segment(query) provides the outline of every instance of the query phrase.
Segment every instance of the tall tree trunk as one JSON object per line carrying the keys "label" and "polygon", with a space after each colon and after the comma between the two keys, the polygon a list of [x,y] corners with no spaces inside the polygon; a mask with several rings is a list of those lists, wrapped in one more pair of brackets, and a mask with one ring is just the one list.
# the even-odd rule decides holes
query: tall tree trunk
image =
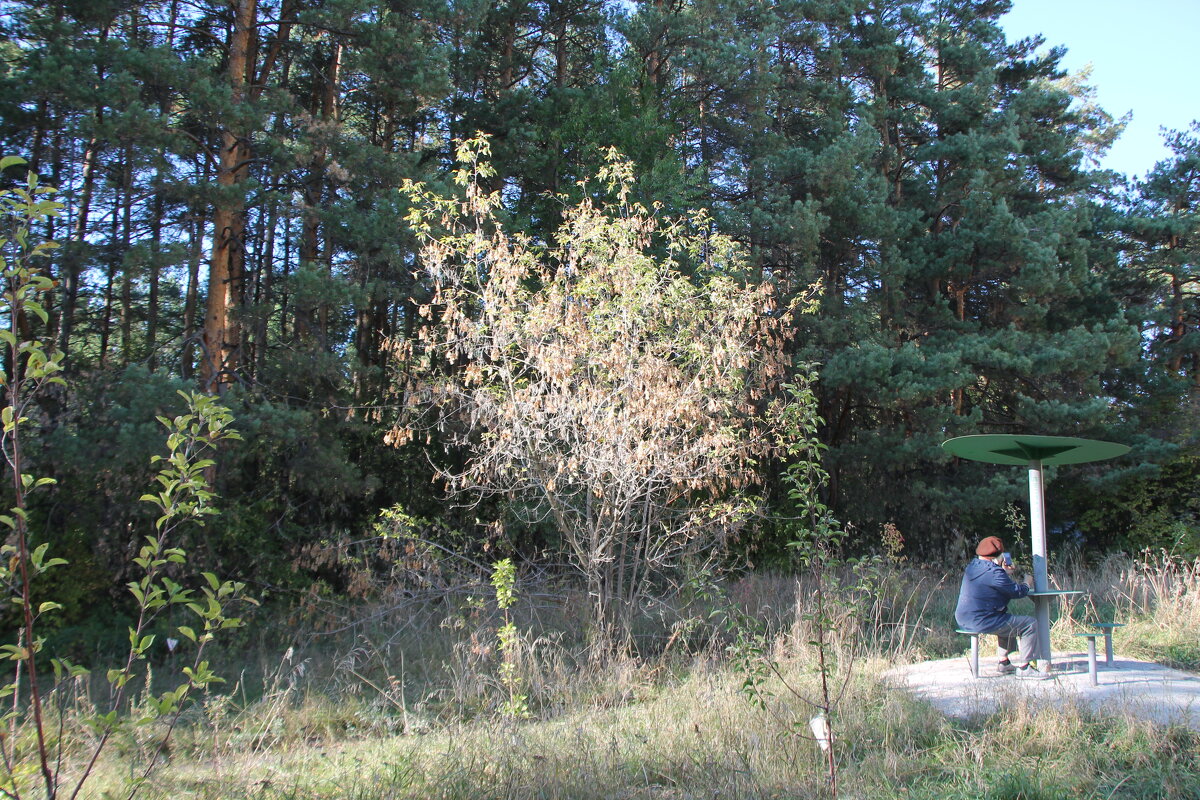
{"label": "tall tree trunk", "polygon": [[[335,40],[325,86],[325,91],[322,103],[322,115],[329,129],[337,130],[340,123],[339,91],[341,83],[344,47],[340,41]],[[329,330],[331,307],[329,302],[323,299],[319,307],[318,315],[320,336],[323,347],[328,347],[330,334]],[[327,279],[332,279],[332,266],[334,254],[334,246],[327,230],[324,245],[324,265]],[[328,168],[329,157],[327,148],[323,148],[321,189],[323,197],[329,189]]]}
{"label": "tall tree trunk", "polygon": [[[29,168],[35,173],[42,175],[42,162],[44,154],[46,137],[49,131],[55,128],[50,118],[49,97],[45,94],[41,94],[38,99],[34,120],[34,134],[29,161]],[[54,3],[54,27],[57,28],[62,22],[64,14],[64,3]]]}
{"label": "tall tree trunk", "polygon": [[185,380],[191,380],[194,373],[195,345],[197,336],[196,325],[196,316],[198,304],[198,285],[200,264],[203,256],[203,244],[205,223],[203,215],[196,213],[191,223],[188,267],[188,281],[186,286],[183,317],[183,345],[181,354],[180,375]]}
{"label": "tall tree trunk", "polygon": [[[1186,323],[1183,285],[1180,273],[1180,267],[1176,266],[1175,270],[1171,272],[1171,325],[1170,342],[1177,344],[1186,336]],[[1169,360],[1168,365],[1171,372],[1176,375],[1182,370],[1184,356],[1181,351],[1177,351]],[[1167,244],[1168,251],[1172,253],[1179,247],[1179,237],[1175,234],[1170,234]]]}
{"label": "tall tree trunk", "polygon": [[554,81],[555,88],[561,91],[566,88],[569,62],[568,57],[568,38],[567,33],[568,25],[567,12],[562,7],[562,3],[557,3],[557,19],[555,24],[554,43],[555,76]]}
{"label": "tall tree trunk", "polygon": [[[95,174],[101,148],[101,143],[96,132],[104,120],[104,106],[98,103],[94,109],[95,129],[84,150],[81,169],[81,184],[75,220],[69,240],[70,246],[64,255],[60,276],[63,286],[62,303],[59,326],[59,349],[63,354],[63,364],[65,368],[70,360],[70,341],[74,331],[75,315],[79,292],[90,212],[95,186]],[[105,79],[104,67],[98,64],[94,87],[98,92],[99,86]],[[109,26],[103,26],[99,33],[99,45],[104,46],[109,34]],[[60,12],[56,18],[61,19]]]}
{"label": "tall tree trunk", "polygon": [[[300,249],[300,263],[315,266],[322,263],[329,276],[332,260],[332,246],[328,239],[322,244],[320,210],[326,194],[328,162],[328,142],[323,138],[331,135],[329,130],[338,123],[337,93],[340,82],[343,46],[335,40],[323,80],[319,82],[313,98],[314,113],[319,114],[323,123],[314,134],[322,139],[316,146],[308,168],[304,188],[304,205]],[[297,331],[303,336],[314,339],[322,349],[328,347],[330,306],[327,300],[323,297],[311,300],[305,309],[297,308]]]}
{"label": "tall tree trunk", "polygon": [[171,0],[169,7],[166,38],[165,43],[168,50],[173,50],[175,46],[175,39],[178,27],[179,9],[179,0]]}
{"label": "tall tree trunk", "polygon": [[[114,286],[117,267],[117,256],[116,252],[110,252],[108,259],[100,335],[100,350],[99,363],[102,368],[107,366],[109,362],[109,351],[111,339]],[[119,232],[120,208],[121,196],[119,192],[114,192],[110,226],[109,241],[114,243],[118,240]]]}
{"label": "tall tree trunk", "polygon": [[654,0],[653,5],[659,16],[655,23],[660,26],[659,33],[645,57],[647,81],[657,94],[661,91],[664,80],[666,58],[662,50],[666,42],[667,34],[666,23],[663,17],[667,8],[666,0]]}
{"label": "tall tree trunk", "polygon": [[[285,215],[282,222],[284,238],[283,247],[283,255],[281,260],[282,270],[282,288],[280,292],[280,305],[279,310],[280,320],[279,325],[280,329],[279,333],[281,340],[288,341],[288,323],[291,318],[290,309],[292,304],[289,292],[287,290],[287,282],[291,274],[291,262],[293,246],[293,238],[291,221],[290,217]],[[291,331],[295,336],[295,325]]]}
{"label": "tall tree trunk", "polygon": [[161,263],[160,265],[164,204],[161,168],[156,174],[153,184],[153,198],[151,214],[151,249],[148,267],[148,288],[146,342],[145,346],[148,358],[148,368],[153,371],[157,368],[158,359],[157,350],[157,343],[159,319],[159,304]]}
{"label": "tall tree trunk", "polygon": [[[62,121],[54,121],[54,134],[51,145],[51,154],[48,184],[56,187],[60,186],[64,174],[63,165],[62,145],[64,137]],[[45,337],[46,342],[58,342],[61,313],[58,305],[61,301],[61,294],[51,292],[46,299],[45,309],[49,316],[46,326]],[[47,220],[46,241],[58,241],[58,218],[50,216]],[[55,276],[61,282],[62,262],[55,264],[58,270]]]}
{"label": "tall tree trunk", "polygon": [[128,365],[134,358],[132,337],[134,267],[129,258],[132,241],[132,184],[133,178],[132,149],[127,143],[124,148],[124,162],[122,167],[121,216],[122,223],[120,261],[122,267],[120,320],[121,334],[121,365]]}
{"label": "tall tree trunk", "polygon": [[[77,201],[76,214],[69,239],[69,245],[64,255],[61,271],[63,290],[58,329],[59,333],[58,348],[64,355],[64,362],[70,359],[70,341],[74,331],[75,315],[79,293],[84,251],[90,218],[90,211],[95,189],[95,174],[100,151],[100,142],[94,134],[86,145],[83,157],[80,193]],[[99,122],[103,116],[103,109],[98,106],[95,113]]]}
{"label": "tall tree trunk", "polygon": [[504,31],[502,37],[500,70],[498,90],[499,95],[511,89],[515,81],[514,63],[517,22],[517,14],[514,8],[511,17],[504,24]]}
{"label": "tall tree trunk", "polygon": [[255,337],[255,374],[261,374],[265,365],[268,348],[269,322],[273,312],[274,294],[274,267],[276,231],[279,215],[279,202],[277,193],[273,191],[269,196],[266,214],[265,231],[265,239],[262,256],[258,268],[255,302],[257,309]]}
{"label": "tall tree trunk", "polygon": [[[241,193],[249,173],[249,138],[241,123],[230,123],[222,133],[216,179],[220,190],[213,216],[213,247],[209,265],[208,294],[202,341],[204,346],[200,379],[203,390],[210,393],[219,393],[236,379],[240,364],[241,336],[239,313],[244,277],[245,259],[244,240],[246,220],[245,200]],[[248,78],[252,65],[251,58],[255,48],[256,0],[233,0],[233,25],[229,40],[227,75],[231,90],[231,105],[237,108],[246,101]]]}

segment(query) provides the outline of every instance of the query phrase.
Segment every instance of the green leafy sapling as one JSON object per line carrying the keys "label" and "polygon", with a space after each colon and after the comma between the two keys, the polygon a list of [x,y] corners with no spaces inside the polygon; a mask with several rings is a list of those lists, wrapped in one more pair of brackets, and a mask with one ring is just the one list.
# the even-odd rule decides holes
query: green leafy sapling
{"label": "green leafy sapling", "polygon": [[516,577],[515,566],[511,559],[506,558],[494,564],[491,581],[494,588],[497,605],[503,615],[503,623],[497,630],[497,646],[503,660],[499,668],[499,680],[508,695],[501,707],[501,713],[505,716],[515,718],[526,718],[530,716],[527,696],[519,693],[522,679],[516,674],[515,660],[519,634],[509,609],[516,603]]}
{"label": "green leafy sapling", "polygon": [[170,573],[186,565],[186,554],[181,548],[169,546],[170,537],[185,525],[202,526],[207,518],[218,513],[206,475],[215,462],[206,456],[223,441],[242,438],[231,426],[233,416],[216,398],[197,392],[180,392],[189,412],[173,418],[157,417],[167,431],[167,456],[154,456],[151,462],[162,465],[155,479],[158,489],[140,498],[158,509],[154,536],[148,535],[133,562],[142,570],[139,578],[126,585],[137,602],[138,618],[129,631],[129,649],[124,666],[107,671],[112,711],[120,710],[125,704],[128,686],[135,675],[138,662],[144,661],[156,637],[146,633],[166,608],[184,606],[195,617],[195,625],[178,625],[177,634],[196,645],[192,663],[181,669],[183,681],[175,688],[156,695],[148,694],[142,711],[127,721],[113,716],[111,712],[93,718],[91,725],[98,735],[85,775],[89,774],[107,739],[123,724],[146,725],[163,718],[167,723],[161,741],[132,785],[129,797],[148,779],[191,694],[221,681],[203,655],[219,630],[241,627],[242,621],[228,612],[234,603],[257,603],[245,594],[245,583],[221,580],[211,572],[203,572],[198,594],[170,577]]}
{"label": "green leafy sapling", "polygon": [[[120,727],[164,720],[168,723],[145,769],[131,782],[128,797],[132,798],[149,777],[191,694],[219,681],[204,656],[205,647],[219,631],[242,625],[229,611],[234,603],[247,600],[243,585],[205,573],[198,591],[184,587],[181,576],[187,560],[183,550],[170,544],[171,537],[184,525],[200,525],[217,511],[205,472],[215,463],[206,456],[224,440],[240,438],[231,426],[231,413],[214,398],[196,393],[181,393],[189,411],[179,417],[158,419],[167,429],[167,455],[154,457],[160,465],[155,491],[141,498],[159,509],[154,530],[133,560],[141,576],[127,585],[137,607],[137,621],[129,630],[129,649],[124,665],[106,672],[111,694],[106,708],[82,720],[93,736],[84,765],[64,786],[67,771],[62,767],[66,749],[61,707],[57,727],[48,723],[43,692],[42,638],[37,634],[39,619],[63,607],[52,598],[34,600],[34,580],[67,561],[50,556],[48,543],[32,544],[28,524],[28,497],[54,481],[24,473],[23,433],[30,425],[37,394],[51,384],[63,384],[61,357],[35,336],[31,316],[48,323],[43,297],[54,287],[51,280],[37,271],[37,262],[55,246],[53,242],[35,241],[34,228],[61,213],[62,205],[50,199],[53,189],[40,186],[33,172],[20,187],[0,190],[0,274],[3,280],[0,311],[8,323],[0,332],[5,351],[0,383],[4,390],[0,449],[11,473],[13,506],[0,520],[12,532],[0,550],[0,580],[20,611],[21,623],[15,642],[0,646],[0,656],[13,664],[12,680],[0,687],[0,700],[11,700],[10,710],[0,716],[0,794],[18,800],[39,786],[47,799],[80,797],[108,740]],[[179,635],[195,643],[195,656],[176,688],[148,697],[138,714],[124,716],[139,662],[144,662],[156,637],[147,633],[166,608],[185,607],[197,622],[177,627]],[[89,671],[62,658],[50,661],[55,687],[87,676]],[[0,171],[23,164],[21,159],[0,158]]]}
{"label": "green leafy sapling", "polygon": [[837,769],[831,720],[835,703],[831,685],[832,669],[827,639],[832,623],[831,594],[828,590],[828,575],[845,533],[821,498],[821,493],[829,479],[821,460],[826,447],[818,437],[819,417],[815,412],[817,402],[809,382],[799,386],[788,386],[792,400],[782,408],[780,416],[780,444],[791,461],[783,477],[796,513],[792,539],[787,545],[795,551],[800,567],[810,571],[814,584],[813,596],[803,616],[816,638],[808,643],[816,648],[820,683],[820,695],[817,701],[808,700],[817,710],[813,732],[825,753],[830,794],[837,798]]}
{"label": "green leafy sapling", "polygon": [[[834,728],[838,702],[850,677],[853,661],[839,666],[834,657],[830,634],[839,624],[860,619],[880,577],[879,558],[858,559],[844,558],[841,553],[847,533],[821,498],[830,476],[821,463],[826,447],[817,436],[821,422],[810,375],[800,383],[785,387],[791,397],[774,407],[774,420],[779,449],[789,460],[783,478],[794,513],[788,522],[791,539],[787,546],[794,551],[797,565],[809,575],[812,590],[799,616],[813,636],[808,643],[816,652],[819,693],[813,698],[793,687],[764,649],[749,648],[743,690],[755,702],[762,704],[767,691],[763,665],[776,676],[790,693],[814,709],[814,718],[794,725],[794,732],[818,742],[825,758],[830,795],[836,799],[838,791]],[[841,685],[836,685],[840,673]]]}
{"label": "green leafy sapling", "polygon": [[[29,334],[31,314],[46,325],[48,317],[43,298],[53,287],[53,282],[35,267],[57,245],[36,239],[34,228],[60,213],[63,205],[51,199],[54,189],[40,185],[36,174],[29,171],[24,183],[0,192],[0,277],[3,281],[0,312],[6,319],[0,335],[4,350],[4,366],[0,379],[4,390],[0,447],[11,474],[13,503],[8,514],[0,515],[0,522],[12,532],[0,550],[0,578],[9,588],[22,620],[16,643],[5,645],[0,652],[14,664],[14,679],[0,689],[0,699],[12,698],[15,706],[23,676],[35,729],[38,770],[51,798],[54,775],[43,709],[42,688],[38,681],[37,656],[44,642],[34,634],[39,616],[58,609],[53,600],[34,605],[31,588],[36,577],[66,562],[59,558],[47,558],[47,546],[31,547],[28,523],[28,495],[54,481],[26,474],[20,431],[29,424],[32,404],[40,388],[61,382],[61,354],[48,352],[41,342]],[[7,736],[0,739],[0,757],[8,775],[14,771],[15,731],[20,715],[16,708],[3,716],[2,723]],[[24,165],[24,159],[9,157],[0,159],[0,171]]]}

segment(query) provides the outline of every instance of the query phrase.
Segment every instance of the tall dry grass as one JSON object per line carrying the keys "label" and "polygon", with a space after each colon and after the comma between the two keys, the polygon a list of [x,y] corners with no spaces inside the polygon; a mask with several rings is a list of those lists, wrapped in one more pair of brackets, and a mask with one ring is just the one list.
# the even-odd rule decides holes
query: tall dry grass
{"label": "tall dry grass", "polygon": [[1070,642],[1070,634],[1086,628],[1088,622],[1117,622],[1124,626],[1113,632],[1114,645],[1119,653],[1184,669],[1200,670],[1200,559],[1181,558],[1163,550],[1144,552],[1135,557],[1112,555],[1092,565],[1077,557],[1064,558],[1062,566],[1051,575],[1052,583],[1057,587],[1083,590],[1084,594],[1062,604],[1053,632],[1058,646],[1077,646],[1079,642]]}
{"label": "tall dry grass", "polygon": [[[396,614],[364,607],[364,623],[269,658],[260,653],[225,692],[195,707],[144,797],[183,798],[563,798],[814,798],[828,796],[823,760],[807,729],[819,688],[810,622],[804,618],[814,590],[810,579],[775,575],[746,575],[646,609],[635,652],[598,660],[577,633],[574,596],[558,587],[525,584],[514,663],[534,716],[527,721],[501,718],[494,634],[497,618],[485,602],[438,599]],[[989,718],[956,723],[879,681],[878,675],[894,664],[961,652],[951,621],[959,577],[882,561],[877,583],[828,632],[839,698],[834,722],[842,798],[1200,797],[1200,740],[1192,733],[1065,707],[1051,712],[1014,705]],[[1090,597],[1060,615],[1056,636],[1096,614],[1128,623],[1118,634],[1118,653],[1170,654],[1177,640],[1200,637],[1196,565],[1149,553],[1138,559],[1110,559],[1096,566],[1065,560],[1053,574],[1060,585],[1087,589]],[[134,731],[123,737],[103,764],[97,790],[118,792],[153,737]],[[737,653],[752,633],[774,665],[751,698]],[[87,731],[66,726],[67,735],[87,737]]]}

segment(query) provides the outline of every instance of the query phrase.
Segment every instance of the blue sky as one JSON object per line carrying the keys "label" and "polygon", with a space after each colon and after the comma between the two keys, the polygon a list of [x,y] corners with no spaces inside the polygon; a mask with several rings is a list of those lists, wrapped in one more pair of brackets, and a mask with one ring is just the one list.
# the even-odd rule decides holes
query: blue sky
{"label": "blue sky", "polygon": [[1041,33],[1046,37],[1046,45],[1066,45],[1068,52],[1062,64],[1072,72],[1092,63],[1091,83],[1097,90],[1099,103],[1116,118],[1132,110],[1132,121],[1103,162],[1102,166],[1139,177],[1170,153],[1162,144],[1159,128],[1184,129],[1195,119],[1200,119],[1200,0],[1014,0],[1012,10],[1000,20],[1010,40]]}

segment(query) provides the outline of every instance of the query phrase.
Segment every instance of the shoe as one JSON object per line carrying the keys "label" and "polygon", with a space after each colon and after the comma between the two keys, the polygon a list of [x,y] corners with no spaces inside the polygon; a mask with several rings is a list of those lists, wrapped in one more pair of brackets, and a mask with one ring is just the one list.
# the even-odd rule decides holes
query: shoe
{"label": "shoe", "polygon": [[1018,670],[1015,666],[1008,662],[1000,662],[997,666],[997,670],[1000,675],[1008,675],[1013,674]]}
{"label": "shoe", "polygon": [[1040,678],[1044,677],[1042,673],[1038,671],[1036,667],[1031,664],[1027,664],[1016,668],[1015,669],[1015,673],[1018,678]]}

